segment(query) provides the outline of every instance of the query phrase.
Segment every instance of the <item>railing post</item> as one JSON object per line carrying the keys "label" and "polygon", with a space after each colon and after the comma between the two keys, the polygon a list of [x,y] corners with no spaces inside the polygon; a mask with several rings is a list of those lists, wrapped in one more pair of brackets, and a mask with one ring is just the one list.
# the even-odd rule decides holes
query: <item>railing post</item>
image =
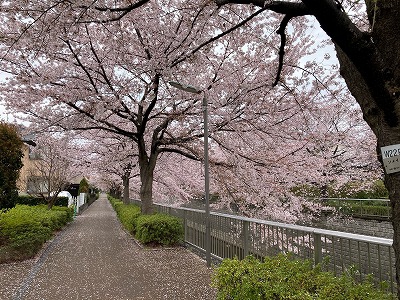
{"label": "railing post", "polygon": [[184,231],[184,242],[186,242],[188,240],[187,235],[188,237],[187,222],[187,213],[185,209],[183,212]]}
{"label": "railing post", "polygon": [[250,251],[249,250],[250,242],[249,229],[250,225],[249,221],[245,220],[244,219],[242,223],[243,225],[243,242],[244,258],[249,255]]}
{"label": "railing post", "polygon": [[321,234],[315,233],[314,231],[313,235],[314,239],[314,264],[316,265],[322,262],[322,247],[321,238]]}

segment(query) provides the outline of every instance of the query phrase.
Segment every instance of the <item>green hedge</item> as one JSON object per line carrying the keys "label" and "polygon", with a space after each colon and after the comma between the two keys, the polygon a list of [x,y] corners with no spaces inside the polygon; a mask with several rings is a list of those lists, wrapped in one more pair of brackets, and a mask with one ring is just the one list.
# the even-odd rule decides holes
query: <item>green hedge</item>
{"label": "green hedge", "polygon": [[119,219],[122,224],[129,233],[134,234],[136,230],[136,226],[135,226],[137,218],[141,215],[141,210],[139,206],[130,204],[128,205],[123,204],[123,202],[109,196],[109,199],[113,207],[116,212]]}
{"label": "green hedge", "polygon": [[[318,198],[322,197],[335,198],[348,198],[367,199],[388,198],[389,194],[382,180],[378,180],[366,187],[365,182],[353,181],[348,182],[342,186],[338,187],[334,185],[323,186],[316,184],[305,184],[296,186],[291,188],[291,192],[297,196],[304,197],[309,198],[307,197]],[[362,188],[360,191],[360,186]]]}
{"label": "green hedge", "polygon": [[312,262],[308,260],[304,261],[290,259],[290,256],[281,254],[276,257],[268,257],[262,262],[250,256],[241,261],[237,259],[225,259],[222,263],[216,270],[213,276],[213,285],[218,289],[217,299],[222,300],[246,299],[251,300],[261,299],[282,300],[379,300],[393,299],[393,295],[385,293],[375,288],[371,282],[356,283],[353,277],[349,274],[338,277],[329,272],[323,272],[319,266],[313,267]]}
{"label": "green hedge", "polygon": [[64,207],[55,207],[51,210],[48,210],[46,205],[35,206],[21,205],[17,206],[0,214],[0,262],[11,260],[16,260],[25,259],[33,256],[42,246],[44,242],[51,238],[53,232],[60,229],[73,218],[73,209]]}
{"label": "green hedge", "polygon": [[[18,204],[22,204],[27,205],[34,206],[42,204],[46,204],[47,206],[47,202],[43,198],[39,197],[35,197],[27,195],[28,196],[18,196],[18,197],[14,199],[14,204],[13,202],[12,207],[16,206]],[[67,207],[68,205],[68,197],[58,197],[54,205],[59,206],[63,206]]]}
{"label": "green hedge", "polygon": [[162,214],[146,215],[141,215],[141,210],[139,206],[130,204],[126,205],[121,201],[110,196],[107,197],[116,212],[118,217],[125,228],[138,239],[141,243],[146,244],[166,245],[167,246],[173,245],[179,242],[183,236],[183,225],[180,219],[167,215]]}
{"label": "green hedge", "polygon": [[377,200],[362,200],[362,202],[355,200],[329,200],[325,204],[336,208],[340,213],[352,215],[363,215],[372,217],[375,216],[379,217],[380,216],[391,216],[391,208],[390,203],[385,202]]}
{"label": "green hedge", "polygon": [[182,222],[177,218],[169,215],[161,214],[155,214],[153,215],[142,215],[138,217],[136,225],[136,234],[135,236],[141,243],[146,244],[153,243],[167,246],[176,244],[182,240],[184,232]]}
{"label": "green hedge", "polygon": [[62,226],[72,221],[73,221],[74,215],[74,209],[73,207],[57,206],[53,206],[52,209],[52,211],[64,212],[58,216],[63,219],[62,220]]}
{"label": "green hedge", "polygon": [[130,204],[128,205],[123,204],[123,202],[110,196],[108,196],[108,198],[114,209],[115,210],[120,221],[124,227],[129,233],[134,234],[136,230],[136,221],[138,217],[139,217],[141,213],[141,209],[139,206]]}
{"label": "green hedge", "polygon": [[386,206],[368,205],[363,205],[362,207],[360,206],[353,206],[349,209],[349,213],[357,215],[377,216],[390,216],[391,214],[391,207]]}

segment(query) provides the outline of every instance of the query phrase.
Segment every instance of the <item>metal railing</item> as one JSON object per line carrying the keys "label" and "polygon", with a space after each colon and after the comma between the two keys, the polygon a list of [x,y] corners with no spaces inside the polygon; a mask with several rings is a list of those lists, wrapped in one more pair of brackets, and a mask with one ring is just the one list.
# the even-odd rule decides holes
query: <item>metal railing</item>
{"label": "metal railing", "polygon": [[357,217],[369,219],[389,220],[391,215],[391,208],[389,199],[367,199],[345,198],[312,198],[312,200],[320,202],[325,205],[335,207],[339,212]]}
{"label": "metal railing", "polygon": [[[389,285],[389,290],[395,293],[395,259],[391,239],[374,237],[315,228],[262,220],[211,212],[210,218],[211,230],[211,254],[214,258],[219,260],[236,257],[240,259],[250,255],[260,258],[275,255],[279,253],[293,253],[297,258],[312,259],[316,265],[322,262],[325,269],[331,271],[336,275],[340,275],[354,267],[356,271],[356,276],[362,281],[369,273],[376,283],[386,281]],[[154,204],[156,211],[179,217],[183,220],[185,231],[185,243],[204,251],[205,247],[205,237],[204,210],[181,208],[166,205]],[[140,201],[130,201],[134,203],[140,205]]]}

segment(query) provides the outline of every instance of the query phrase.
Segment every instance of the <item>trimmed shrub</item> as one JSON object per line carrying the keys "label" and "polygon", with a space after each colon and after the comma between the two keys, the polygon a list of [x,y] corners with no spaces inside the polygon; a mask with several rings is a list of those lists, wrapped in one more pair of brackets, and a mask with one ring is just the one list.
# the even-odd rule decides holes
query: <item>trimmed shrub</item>
{"label": "trimmed shrub", "polygon": [[112,205],[114,209],[117,213],[122,209],[123,209],[124,204],[123,203],[122,201],[116,200],[118,201],[114,201],[112,204]]}
{"label": "trimmed shrub", "polygon": [[58,211],[65,212],[62,217],[63,221],[63,225],[67,224],[68,223],[73,221],[74,213],[74,208],[73,206],[69,207],[61,206],[53,206],[52,209],[54,211]]}
{"label": "trimmed shrub", "polygon": [[118,203],[122,203],[120,204],[124,203],[120,200],[113,197],[109,195],[108,194],[108,199],[114,209],[115,209],[115,205]]}
{"label": "trimmed shrub", "polygon": [[132,234],[136,233],[136,222],[138,218],[141,214],[141,210],[139,206],[133,205],[123,205],[117,204],[117,213],[120,220],[123,225],[126,229],[126,230]]}
{"label": "trimmed shrub", "polygon": [[139,206],[131,204],[126,205],[121,201],[109,196],[108,198],[111,204],[116,212],[118,217],[120,221],[124,227],[129,233],[134,234],[136,231],[136,222],[141,213],[141,209]]}
{"label": "trimmed shrub", "polygon": [[29,219],[19,219],[14,222],[5,224],[0,224],[5,228],[2,228],[1,233],[9,242],[9,246],[16,250],[22,250],[27,251],[31,253],[35,252],[43,243],[51,237],[52,232],[50,228],[42,225],[37,221]]}
{"label": "trimmed shrub", "polygon": [[46,205],[31,206],[23,205],[18,205],[12,209],[6,214],[5,218],[13,218],[14,215],[21,216],[35,220],[39,222],[43,226],[48,227],[52,231],[58,230],[65,225],[68,221],[68,214],[66,210],[62,210],[56,209],[48,210]]}
{"label": "trimmed shrub", "polygon": [[0,221],[0,238],[3,242],[3,246],[7,249],[10,254],[10,257],[6,256],[2,259],[0,256],[0,261],[9,259],[13,256],[17,259],[21,259],[28,258],[35,254],[41,247],[43,243],[51,237],[52,233],[50,228],[42,225],[40,221],[23,211],[17,208],[14,208],[6,213],[2,214]]}
{"label": "trimmed shrub", "polygon": [[136,233],[135,237],[143,244],[148,244],[152,243],[162,245],[173,245],[178,243],[182,239],[184,231],[183,226],[181,220],[175,217],[163,214],[156,214],[152,215],[142,215],[137,219],[136,226]]}
{"label": "trimmed shrub", "polygon": [[218,290],[217,299],[223,300],[228,299],[267,299],[282,300],[286,299],[295,300],[373,300],[379,299],[381,300],[392,299],[393,296],[375,288],[371,282],[356,283],[353,277],[349,274],[338,277],[329,272],[323,272],[320,266],[313,267],[312,262],[308,260],[293,260],[287,255],[280,254],[276,257],[268,257],[262,262],[250,256],[241,261],[237,259],[225,259],[220,266],[216,270],[213,276],[213,284]]}
{"label": "trimmed shrub", "polygon": [[[12,205],[12,207],[16,206],[17,204],[21,204],[33,206],[43,204],[47,205],[46,199],[39,197],[28,196],[30,195],[26,196],[19,196],[13,200],[15,201]],[[68,197],[57,197],[57,198],[54,205],[59,206],[63,206],[67,207],[68,205]]]}
{"label": "trimmed shrub", "polygon": [[53,231],[58,230],[72,219],[73,212],[70,208],[56,207],[52,210],[48,210],[46,205],[35,206],[17,205],[17,206],[0,214],[0,262],[12,259],[25,259],[33,256],[42,246],[44,242],[52,237]]}
{"label": "trimmed shrub", "polygon": [[145,215],[141,215],[141,210],[139,206],[131,204],[126,205],[121,201],[108,195],[108,198],[123,226],[143,244],[165,245],[167,246],[177,244],[182,239],[184,231],[182,223],[180,219],[167,215],[163,214]]}

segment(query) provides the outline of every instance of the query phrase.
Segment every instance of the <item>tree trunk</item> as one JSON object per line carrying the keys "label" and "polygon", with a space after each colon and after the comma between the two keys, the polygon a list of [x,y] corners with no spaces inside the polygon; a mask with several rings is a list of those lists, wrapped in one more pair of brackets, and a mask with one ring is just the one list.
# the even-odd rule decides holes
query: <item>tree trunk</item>
{"label": "tree trunk", "polygon": [[[386,146],[400,144],[400,70],[400,27],[398,23],[400,12],[400,6],[397,0],[374,1],[366,0],[367,9],[372,31],[369,39],[376,50],[373,57],[375,61],[370,65],[382,67],[371,69],[371,74],[375,73],[376,83],[367,82],[368,74],[361,75],[359,71],[362,67],[356,68],[354,62],[337,46],[337,51],[341,69],[341,73],[347,84],[348,88],[359,104],[363,112],[363,116],[377,138],[377,155],[383,169],[381,147]],[[385,171],[384,179],[385,185],[388,190],[392,211],[391,221],[393,226],[393,247],[395,255],[395,262],[397,289],[397,296],[400,300],[400,172],[388,174]],[[371,64],[364,62],[365,69]]]}
{"label": "tree trunk", "polygon": [[398,299],[400,299],[400,284],[399,286],[400,278],[400,274],[399,270],[400,262],[400,173],[396,173],[385,175],[385,185],[389,191],[389,195],[392,211],[391,221],[393,226],[394,233],[393,238],[393,247],[395,255],[396,270],[396,274],[397,290]]}
{"label": "tree trunk", "polygon": [[129,174],[125,173],[122,177],[123,185],[123,199],[122,199],[124,204],[129,204],[130,202],[130,197],[129,193],[130,185],[130,171]]}
{"label": "tree trunk", "polygon": [[[377,139],[377,158],[381,163],[383,168],[382,156],[380,148],[384,146],[400,144],[400,125],[394,126],[388,122],[384,112],[376,104],[378,100],[373,97],[369,90],[368,86],[365,82],[360,74],[346,55],[342,52],[340,48],[336,47],[342,75],[350,91],[360,105],[363,112],[363,117],[374,133]],[[385,174],[384,179],[385,185],[388,191],[392,210],[391,222],[392,222],[394,234],[393,237],[393,247],[395,255],[395,263],[398,300],[400,297],[400,173]],[[395,93],[391,93],[393,97],[393,102],[397,103]],[[399,118],[400,116],[397,106],[394,112]],[[393,79],[386,85],[393,87]]]}
{"label": "tree trunk", "polygon": [[140,190],[140,198],[142,205],[142,214],[152,214],[153,210],[153,204],[152,193],[153,185],[154,171],[156,164],[158,154],[157,151],[151,151],[149,156],[147,153],[143,137],[138,144],[139,156],[139,164],[141,185]]}
{"label": "tree trunk", "polygon": [[49,198],[47,198],[47,209],[50,210],[51,210],[54,205],[57,198],[57,196],[49,196]]}
{"label": "tree trunk", "polygon": [[140,169],[141,184],[140,191],[140,199],[142,203],[142,213],[145,214],[152,214],[153,210],[152,192],[153,186],[153,181],[154,167],[148,166]]}

